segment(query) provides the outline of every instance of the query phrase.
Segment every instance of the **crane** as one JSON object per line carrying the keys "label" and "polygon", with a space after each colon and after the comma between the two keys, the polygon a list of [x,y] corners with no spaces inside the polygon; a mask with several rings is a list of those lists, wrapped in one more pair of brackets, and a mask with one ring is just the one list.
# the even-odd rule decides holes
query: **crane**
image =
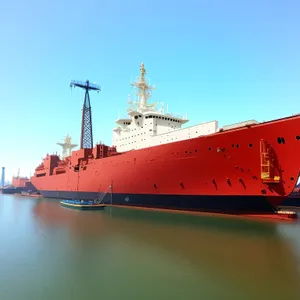
{"label": "crane", "polygon": [[83,107],[82,111],[82,115],[81,136],[80,147],[81,149],[88,148],[93,148],[93,143],[92,124],[92,120],[91,109],[89,93],[90,90],[97,91],[97,92],[101,91],[100,86],[99,86],[94,83],[90,83],[89,80],[84,81],[86,82],[72,80],[70,84],[70,87],[77,87],[81,88],[85,90],[85,95]]}

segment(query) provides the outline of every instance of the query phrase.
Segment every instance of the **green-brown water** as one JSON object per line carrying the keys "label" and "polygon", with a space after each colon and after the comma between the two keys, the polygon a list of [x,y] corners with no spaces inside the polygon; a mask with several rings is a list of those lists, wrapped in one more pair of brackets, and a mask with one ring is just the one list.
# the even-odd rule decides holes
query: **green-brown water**
{"label": "green-brown water", "polygon": [[58,201],[7,195],[0,195],[0,300],[34,300],[125,299],[152,299],[207,299],[250,300],[269,299],[300,300],[300,223],[271,223],[227,218],[144,211],[107,207],[104,212],[77,211],[61,207]]}

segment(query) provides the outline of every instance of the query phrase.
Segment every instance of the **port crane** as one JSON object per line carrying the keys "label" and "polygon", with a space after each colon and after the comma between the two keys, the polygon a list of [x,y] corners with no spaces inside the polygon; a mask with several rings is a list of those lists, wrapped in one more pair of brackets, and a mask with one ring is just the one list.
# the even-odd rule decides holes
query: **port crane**
{"label": "port crane", "polygon": [[70,84],[70,87],[77,87],[81,88],[85,90],[85,95],[83,107],[82,111],[82,115],[81,136],[80,147],[81,149],[88,148],[93,148],[93,143],[92,124],[92,120],[91,109],[89,92],[90,90],[97,91],[97,92],[101,91],[100,86],[94,83],[90,83],[89,80],[85,81],[86,82],[72,80]]}

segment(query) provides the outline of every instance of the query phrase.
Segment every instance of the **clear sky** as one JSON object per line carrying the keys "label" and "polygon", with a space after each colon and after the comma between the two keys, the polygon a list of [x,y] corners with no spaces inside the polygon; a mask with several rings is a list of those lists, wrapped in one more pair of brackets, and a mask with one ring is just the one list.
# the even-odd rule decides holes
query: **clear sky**
{"label": "clear sky", "polygon": [[101,93],[91,93],[94,140],[111,144],[112,132],[119,112],[124,117],[127,104],[127,95],[132,92],[129,81],[139,74],[140,63],[144,61],[148,76],[156,86],[152,101],[162,101],[168,104],[169,111],[176,114],[187,114],[191,125],[217,119],[220,126],[250,119],[262,121],[298,113],[300,90],[300,1],[256,0],[247,1],[235,0],[179,0],[141,1],[133,0],[89,1],[59,1],[12,0],[1,2],[0,19],[0,81],[1,85],[0,108],[1,131],[0,136],[0,165],[5,166],[8,180],[20,167],[20,174],[29,176],[47,152],[52,153],[61,149],[56,145],[68,132],[79,145],[81,120],[81,110],[84,94],[82,90],[77,89],[70,91],[70,80],[90,80],[102,86]]}

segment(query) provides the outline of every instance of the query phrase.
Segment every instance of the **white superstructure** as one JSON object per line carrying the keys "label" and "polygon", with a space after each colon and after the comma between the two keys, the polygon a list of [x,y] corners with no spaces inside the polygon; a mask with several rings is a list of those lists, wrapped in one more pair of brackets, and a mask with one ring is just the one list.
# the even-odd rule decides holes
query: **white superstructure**
{"label": "white superstructure", "polygon": [[118,152],[121,152],[149,147],[184,140],[214,133],[218,131],[218,122],[214,121],[208,122],[185,128],[181,126],[189,121],[186,117],[172,115],[164,112],[164,104],[160,102],[149,104],[147,101],[152,94],[151,91],[155,89],[155,87],[150,85],[145,77],[146,71],[144,67],[144,63],[142,63],[140,67],[140,76],[138,77],[136,82],[131,83],[132,86],[136,88],[135,93],[137,96],[137,101],[132,101],[128,99],[129,108],[127,110],[128,118],[119,118],[116,122],[118,126],[113,131],[113,139],[112,143]]}

